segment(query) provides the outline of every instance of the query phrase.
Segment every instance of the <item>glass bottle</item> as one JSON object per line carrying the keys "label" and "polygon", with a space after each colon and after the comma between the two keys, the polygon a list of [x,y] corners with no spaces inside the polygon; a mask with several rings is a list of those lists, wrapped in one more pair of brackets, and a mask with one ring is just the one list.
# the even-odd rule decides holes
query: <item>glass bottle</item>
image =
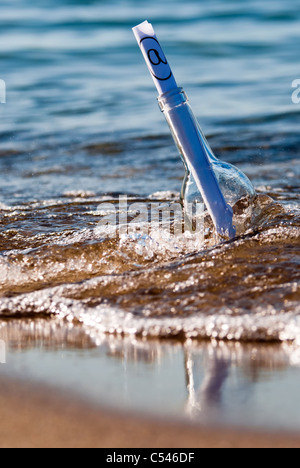
{"label": "glass bottle", "polygon": [[[245,227],[245,219],[251,217],[251,206],[256,196],[255,190],[247,176],[234,166],[217,159],[213,153],[206,139],[192,110],[187,97],[182,88],[177,89],[158,97],[159,105],[168,123],[184,164],[186,172],[181,191],[181,196],[186,216],[192,226],[194,218],[195,205],[200,204],[207,208],[206,192],[210,191],[209,185],[203,192],[197,184],[193,173],[196,167],[196,177],[202,170],[202,184],[209,180],[210,185],[212,180],[204,163],[208,158],[210,169],[214,174],[226,203],[227,207],[220,215],[222,225],[228,226],[227,230],[218,229],[218,220],[213,220],[219,234],[226,239],[242,233]],[[177,116],[180,116],[181,125],[177,125]],[[197,163],[191,164],[191,160],[198,159]],[[182,124],[187,127],[182,129]],[[212,210],[208,210],[210,215]],[[204,216],[208,213],[204,211]],[[229,219],[224,221],[224,217]]]}

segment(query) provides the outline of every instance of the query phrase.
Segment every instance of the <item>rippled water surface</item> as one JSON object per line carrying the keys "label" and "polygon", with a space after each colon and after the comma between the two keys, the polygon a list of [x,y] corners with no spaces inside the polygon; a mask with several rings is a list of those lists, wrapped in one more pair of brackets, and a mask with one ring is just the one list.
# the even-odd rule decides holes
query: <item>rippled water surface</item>
{"label": "rippled water surface", "polygon": [[[0,49],[1,77],[7,84],[6,104],[1,104],[0,153],[0,336],[6,344],[6,369],[35,378],[77,387],[75,366],[84,374],[100,366],[105,385],[88,374],[83,392],[103,402],[111,392],[110,405],[120,401],[126,406],[205,416],[198,408],[214,406],[219,419],[230,420],[230,385],[237,381],[256,391],[257,399],[246,395],[249,423],[256,425],[250,414],[263,415],[257,424],[300,428],[300,420],[291,409],[289,421],[267,405],[261,413],[261,400],[267,391],[264,382],[273,381],[274,408],[281,405],[279,369],[287,369],[285,377],[299,383],[300,307],[299,297],[300,231],[299,188],[300,106],[292,103],[292,82],[299,77],[300,12],[296,1],[277,2],[195,1],[137,2],[133,0],[40,2],[38,7],[27,1],[12,0],[1,7]],[[177,204],[184,170],[156,101],[156,94],[130,28],[147,18],[153,22],[179,82],[184,88],[217,157],[237,165],[252,180],[257,192],[256,206],[260,213],[234,241],[219,243],[212,233],[202,239],[188,233],[176,236],[164,228],[140,232],[127,229],[139,210],[137,206]],[[103,217],[130,213],[121,232],[104,226]],[[118,366],[129,364],[123,378],[131,382],[125,399]],[[173,397],[167,406],[168,373],[174,377]],[[147,372],[155,376],[152,400],[147,392]],[[64,368],[58,357],[64,349],[66,354]],[[296,404],[296,396],[290,395],[291,407]],[[140,368],[143,378],[136,378],[136,368]],[[220,404],[222,391],[228,406]],[[221,376],[215,386],[214,376]]]}

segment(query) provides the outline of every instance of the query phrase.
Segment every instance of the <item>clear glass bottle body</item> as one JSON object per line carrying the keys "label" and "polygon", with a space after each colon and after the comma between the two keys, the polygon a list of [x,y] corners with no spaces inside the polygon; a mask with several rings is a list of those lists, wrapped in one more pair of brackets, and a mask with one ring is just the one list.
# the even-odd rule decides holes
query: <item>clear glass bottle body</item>
{"label": "clear glass bottle body", "polygon": [[[230,164],[217,159],[212,152],[208,145],[207,148],[212,165],[215,174],[226,202],[233,208],[233,223],[236,229],[236,234],[239,235],[243,233],[251,222],[252,214],[254,207],[254,201],[256,197],[256,193],[252,184],[246,175],[236,167]],[[194,178],[187,165],[184,164],[186,173],[183,182],[181,190],[181,199],[185,209],[185,214],[191,223],[195,212],[195,204],[205,204],[204,200],[197,186]]]}
{"label": "clear glass bottle body", "polygon": [[[230,209],[233,211],[233,223],[236,230],[236,234],[240,234],[245,228],[245,219],[251,217],[251,206],[256,196],[255,190],[249,179],[236,167],[228,163],[218,160],[213,153],[194,115],[187,98],[183,90],[166,99],[162,96],[159,100],[160,107],[165,116],[171,130],[174,139],[182,158],[186,172],[183,183],[181,192],[181,196],[185,211],[185,214],[192,224],[195,211],[195,204],[202,204],[206,206],[205,193],[199,189],[192,172],[190,162],[191,157],[195,159],[195,150],[197,147],[192,145],[191,140],[197,140],[198,149],[200,149],[199,159],[204,161],[203,156],[209,161],[210,169],[214,172],[223,196]],[[181,107],[181,115],[185,116],[193,122],[189,125],[189,137],[184,139],[178,130],[176,117]],[[202,171],[201,164],[198,167],[198,171]],[[208,186],[205,191],[209,190]]]}

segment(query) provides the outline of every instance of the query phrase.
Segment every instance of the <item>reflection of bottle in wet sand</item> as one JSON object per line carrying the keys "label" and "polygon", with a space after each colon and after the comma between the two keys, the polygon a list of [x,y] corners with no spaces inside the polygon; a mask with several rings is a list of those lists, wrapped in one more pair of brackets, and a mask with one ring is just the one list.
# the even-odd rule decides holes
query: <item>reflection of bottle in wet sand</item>
{"label": "reflection of bottle in wet sand", "polygon": [[4,341],[0,339],[0,364],[5,364],[6,362],[6,346]]}

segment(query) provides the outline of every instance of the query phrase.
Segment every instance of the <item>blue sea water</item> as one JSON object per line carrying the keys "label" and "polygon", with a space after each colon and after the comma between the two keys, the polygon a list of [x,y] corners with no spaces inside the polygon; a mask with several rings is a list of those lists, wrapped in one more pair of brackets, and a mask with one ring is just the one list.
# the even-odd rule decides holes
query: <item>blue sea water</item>
{"label": "blue sea water", "polygon": [[[2,0],[0,19],[0,79],[6,82],[6,103],[0,105],[0,338],[6,346],[7,367],[1,365],[1,373],[54,384],[68,391],[77,387],[87,398],[100,403],[165,414],[186,415],[200,421],[248,424],[253,426],[300,429],[298,393],[300,379],[299,238],[299,193],[300,103],[292,101],[294,80],[299,80],[300,9],[298,0],[216,0],[208,1],[66,0]],[[150,200],[178,198],[184,172],[182,164],[156,100],[157,94],[131,29],[145,19],[152,22],[178,82],[185,89],[201,125],[218,157],[238,166],[248,175],[260,196],[273,198],[272,208],[252,231],[228,244],[200,250],[165,239],[98,239],[99,204],[104,200],[115,203],[119,193],[130,195],[132,201]],[[159,340],[172,337],[180,340],[173,343]]]}
{"label": "blue sea water", "polygon": [[[85,190],[102,191],[98,179],[103,175],[101,158],[87,159],[84,147],[108,141],[122,146],[122,158],[109,162],[104,175],[117,171],[120,177],[114,179],[115,190],[147,194],[154,190],[178,189],[180,182],[171,179],[182,176],[182,168],[176,152],[168,149],[169,164],[164,151],[149,152],[147,168],[151,169],[146,179],[128,179],[125,174],[127,165],[145,168],[147,143],[137,145],[136,140],[151,136],[169,135],[162,116],[157,112],[156,93],[130,28],[147,19],[153,23],[179,84],[185,88],[205,134],[217,136],[213,147],[238,147],[239,151],[226,151],[226,159],[254,163],[297,156],[300,106],[292,103],[292,82],[299,77],[299,61],[298,54],[300,14],[297,1],[196,1],[133,1],[40,1],[36,4],[26,0],[1,2],[0,55],[0,78],[6,81],[8,102],[0,107],[1,117],[0,141],[1,145],[0,198],[5,203],[18,192],[25,197],[32,197],[32,187],[48,196],[57,196],[72,187],[74,174],[80,187]],[[44,170],[60,167],[60,174],[45,181]],[[103,190],[110,190],[111,181],[101,180]],[[31,180],[24,180],[24,175],[37,175]],[[11,150],[6,159],[4,150]]]}

